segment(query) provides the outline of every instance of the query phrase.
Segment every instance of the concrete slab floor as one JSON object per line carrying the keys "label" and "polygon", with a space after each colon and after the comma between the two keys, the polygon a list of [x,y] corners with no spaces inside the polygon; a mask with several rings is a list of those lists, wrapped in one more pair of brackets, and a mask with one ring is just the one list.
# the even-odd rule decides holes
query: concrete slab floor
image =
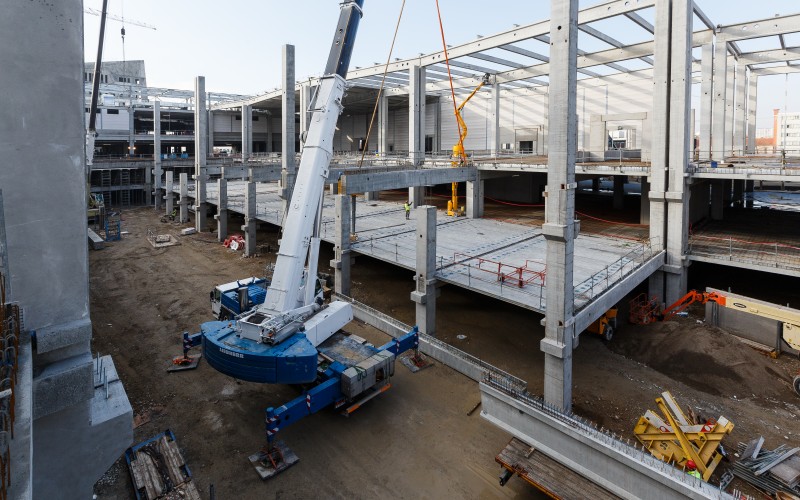
{"label": "concrete slab floor", "polygon": [[[460,286],[540,313],[545,307],[541,273],[545,272],[545,241],[539,228],[490,219],[451,218],[437,211],[437,280]],[[405,221],[401,204],[394,201],[366,201],[361,196],[357,200],[356,233],[359,239],[351,246],[354,252],[410,269],[415,265],[414,217]],[[634,265],[628,254],[642,248],[641,244],[631,239],[623,239],[593,235],[580,235],[576,241],[575,249],[576,263],[574,271],[574,282],[577,286],[609,267],[621,262],[629,266]],[[276,183],[257,183],[257,218],[262,221],[278,225],[282,222],[282,207]],[[324,241],[334,242],[335,232],[333,197],[326,194],[323,204],[322,236]],[[240,213],[244,212],[244,181],[228,181],[228,210]],[[207,188],[209,203],[217,199],[217,185],[209,184]],[[614,285],[603,280],[594,287]],[[518,287],[520,278],[525,283]]]}

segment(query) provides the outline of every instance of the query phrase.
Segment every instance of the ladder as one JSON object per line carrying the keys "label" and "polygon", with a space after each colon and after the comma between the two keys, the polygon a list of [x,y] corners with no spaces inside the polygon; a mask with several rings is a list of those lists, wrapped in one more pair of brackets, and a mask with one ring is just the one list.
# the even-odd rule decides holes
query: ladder
{"label": "ladder", "polygon": [[120,184],[121,188],[120,195],[120,204],[123,206],[130,206],[130,186],[131,182],[130,175],[130,171],[126,169],[120,172]]}

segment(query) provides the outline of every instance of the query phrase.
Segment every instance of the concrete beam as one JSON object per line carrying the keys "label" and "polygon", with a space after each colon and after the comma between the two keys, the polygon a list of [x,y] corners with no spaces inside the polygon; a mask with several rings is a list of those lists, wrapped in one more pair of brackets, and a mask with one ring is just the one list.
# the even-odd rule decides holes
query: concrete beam
{"label": "concrete beam", "polygon": [[800,14],[778,16],[744,23],[725,26],[721,26],[717,28],[717,38],[724,41],[731,42],[750,39],[796,32],[800,23]]}
{"label": "concrete beam", "polygon": [[742,54],[737,61],[745,65],[780,62],[787,62],[796,60],[800,60],[800,47],[792,47],[794,48],[789,48],[746,53]]}
{"label": "concrete beam", "polygon": [[457,168],[425,169],[354,175],[345,174],[342,179],[344,194],[357,194],[370,191],[378,191],[394,189],[401,189],[407,187],[419,187],[460,182],[473,181],[477,179],[477,173],[475,167],[461,167]]}
{"label": "concrete beam", "polygon": [[481,416],[495,425],[526,443],[545,455],[587,478],[620,498],[645,498],[655,500],[670,500],[676,498],[733,500],[731,496],[715,487],[658,460],[648,453],[640,451],[609,434],[598,431],[588,422],[567,413],[561,413],[557,407],[528,395],[512,395],[499,384],[480,382],[482,408]]}
{"label": "concrete beam", "polygon": [[578,0],[551,0],[550,49],[551,80],[549,99],[548,181],[544,223],[542,229],[546,242],[546,264],[548,273],[546,291],[545,337],[541,342],[541,350],[545,353],[544,398],[551,404],[566,411],[571,410],[572,386],[572,356],[574,332],[573,315],[573,270],[575,227],[575,168],[577,144],[577,116],[576,112],[577,74]]}

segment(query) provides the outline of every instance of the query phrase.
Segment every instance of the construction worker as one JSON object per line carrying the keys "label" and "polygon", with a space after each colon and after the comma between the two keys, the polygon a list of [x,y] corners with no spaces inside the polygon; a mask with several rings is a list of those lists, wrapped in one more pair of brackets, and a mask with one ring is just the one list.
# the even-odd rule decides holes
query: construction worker
{"label": "construction worker", "polygon": [[406,220],[409,220],[410,216],[410,212],[411,206],[409,202],[407,200],[404,204],[405,216]]}
{"label": "construction worker", "polygon": [[685,468],[688,475],[693,476],[701,480],[702,480],[702,476],[698,470],[697,469],[695,462],[692,460],[687,460],[686,465],[685,463]]}

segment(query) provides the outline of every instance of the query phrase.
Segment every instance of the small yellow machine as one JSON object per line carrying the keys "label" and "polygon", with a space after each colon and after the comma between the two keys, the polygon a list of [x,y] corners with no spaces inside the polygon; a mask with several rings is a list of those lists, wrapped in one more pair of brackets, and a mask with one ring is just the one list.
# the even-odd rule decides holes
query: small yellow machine
{"label": "small yellow machine", "polygon": [[606,341],[610,341],[613,337],[613,335],[617,327],[617,318],[618,308],[611,308],[593,323],[587,327],[587,331],[594,334],[599,335]]}

